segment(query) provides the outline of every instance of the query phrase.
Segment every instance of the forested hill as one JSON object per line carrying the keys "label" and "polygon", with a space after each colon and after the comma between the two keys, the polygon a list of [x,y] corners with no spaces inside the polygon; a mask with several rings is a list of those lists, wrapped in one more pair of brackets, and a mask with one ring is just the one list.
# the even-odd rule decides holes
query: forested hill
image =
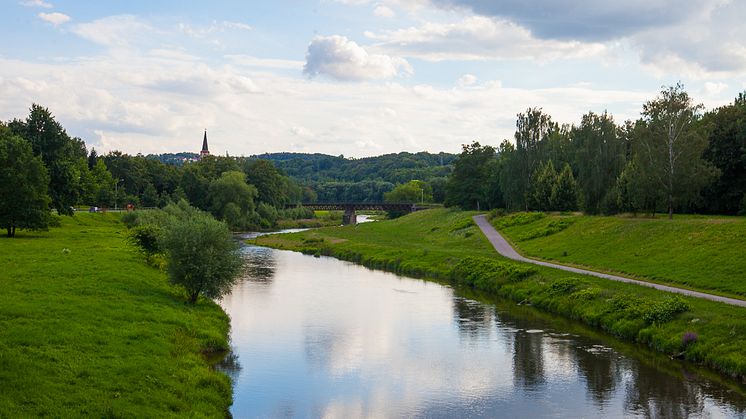
{"label": "forested hill", "polygon": [[346,158],[342,156],[334,156],[316,153],[312,154],[296,153],[270,153],[252,156],[256,158],[273,161],[275,165],[300,182],[311,183],[336,181],[341,182],[358,182],[368,180],[374,180],[388,182],[396,184],[403,183],[413,180],[428,180],[435,178],[448,176],[451,171],[451,165],[457,155],[442,152],[437,154],[425,152],[414,153],[402,152],[366,158]]}

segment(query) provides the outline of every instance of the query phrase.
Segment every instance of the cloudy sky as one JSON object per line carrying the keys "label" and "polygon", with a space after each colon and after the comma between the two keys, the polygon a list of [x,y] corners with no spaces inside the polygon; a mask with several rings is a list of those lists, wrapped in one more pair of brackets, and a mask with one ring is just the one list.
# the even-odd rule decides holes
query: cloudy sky
{"label": "cloudy sky", "polygon": [[25,117],[32,102],[48,107],[70,132],[101,152],[120,150],[130,153],[199,151],[203,129],[208,129],[212,153],[240,155],[282,151],[315,152],[358,157],[401,151],[459,151],[460,145],[475,139],[493,145],[513,135],[516,114],[531,106],[543,107],[558,122],[575,123],[584,112],[609,110],[618,121],[638,116],[643,102],[654,97],[661,87],[681,81],[694,98],[710,109],[730,102],[746,85],[746,2],[738,0],[702,0],[694,3],[675,0],[431,0],[209,1],[0,0],[0,120]]}

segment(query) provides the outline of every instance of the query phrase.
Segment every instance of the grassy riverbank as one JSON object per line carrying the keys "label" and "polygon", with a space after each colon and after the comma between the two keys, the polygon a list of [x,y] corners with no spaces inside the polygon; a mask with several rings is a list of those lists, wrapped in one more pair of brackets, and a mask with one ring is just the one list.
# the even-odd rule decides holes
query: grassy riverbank
{"label": "grassy riverbank", "polygon": [[700,363],[727,375],[744,379],[746,372],[746,310],[699,299],[676,296],[646,287],[604,280],[599,278],[569,274],[559,270],[508,261],[497,254],[471,220],[473,213],[447,210],[431,210],[415,213],[395,220],[344,227],[336,227],[298,233],[259,237],[257,244],[323,255],[328,255],[362,264],[372,268],[383,269],[407,275],[449,281],[459,286],[472,288],[532,305],[546,311],[578,320],[628,341],[641,343],[661,352]]}
{"label": "grassy riverbank", "polygon": [[610,272],[615,272],[644,279],[729,296],[746,297],[746,281],[743,276],[746,271],[746,217],[727,217],[677,216],[671,221],[662,216],[656,219],[648,218],[546,215],[542,213],[519,213],[492,219],[492,224],[517,246],[524,255]]}
{"label": "grassy riverbank", "polygon": [[125,241],[125,231],[116,214],[79,214],[74,217],[62,217],[62,227],[39,233],[20,232],[15,239],[0,239],[0,397],[0,417],[163,417],[178,416],[223,417],[231,402],[231,383],[227,376],[211,369],[204,355],[227,349],[229,319],[216,304],[203,300],[194,306],[185,305],[182,292],[168,285],[166,275],[149,266]]}

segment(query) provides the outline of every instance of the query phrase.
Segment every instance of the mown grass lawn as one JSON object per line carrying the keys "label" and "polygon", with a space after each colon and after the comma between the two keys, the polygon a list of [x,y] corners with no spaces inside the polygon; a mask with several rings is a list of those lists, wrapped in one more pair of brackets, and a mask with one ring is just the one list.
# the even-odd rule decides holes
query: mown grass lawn
{"label": "mown grass lawn", "polygon": [[[498,255],[470,218],[475,213],[443,209],[434,209],[415,213],[393,220],[349,226],[325,228],[289,234],[262,236],[255,240],[256,244],[320,255],[327,255],[359,263],[372,268],[387,270],[406,275],[448,281],[459,287],[471,288],[531,305],[542,310],[577,320],[624,340],[643,344],[660,352],[690,360],[744,381],[746,372],[746,309],[695,298],[677,296],[650,288],[588,276],[575,275],[559,270],[510,261]],[[688,331],[696,336],[695,342],[687,342],[684,336]]]}
{"label": "mown grass lawn", "polygon": [[567,216],[518,213],[514,215],[493,219],[493,224],[513,242],[525,255],[565,263],[586,266],[596,270],[610,271],[705,291],[715,291],[719,294],[746,297],[746,217],[732,217],[676,216],[671,220],[661,217],[655,219],[645,218],[590,216]]}
{"label": "mown grass lawn", "polygon": [[145,264],[144,260],[125,240],[125,230],[116,214],[78,214],[73,217],[62,217],[62,227],[45,232],[18,232],[15,239],[0,237],[0,417],[167,417],[172,416],[223,417],[231,401],[231,385],[228,376],[211,369],[202,353],[226,349],[229,319],[215,303],[203,300],[194,306],[185,305],[182,293],[168,284],[165,274]]}

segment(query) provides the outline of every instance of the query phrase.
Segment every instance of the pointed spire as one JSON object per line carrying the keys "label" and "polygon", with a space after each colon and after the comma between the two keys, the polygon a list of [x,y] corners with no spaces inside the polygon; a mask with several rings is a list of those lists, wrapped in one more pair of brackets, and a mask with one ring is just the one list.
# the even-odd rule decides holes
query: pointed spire
{"label": "pointed spire", "polygon": [[208,148],[207,135],[207,130],[205,129],[202,147],[202,149],[200,153],[200,155],[209,155],[210,153]]}

